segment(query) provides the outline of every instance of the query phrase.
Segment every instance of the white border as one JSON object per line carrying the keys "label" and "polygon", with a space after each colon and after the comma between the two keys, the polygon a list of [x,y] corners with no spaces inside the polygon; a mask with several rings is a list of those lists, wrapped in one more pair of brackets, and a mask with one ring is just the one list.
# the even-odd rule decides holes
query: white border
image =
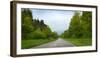
{"label": "white border", "polygon": [[[96,31],[95,33],[96,27],[96,15],[95,17],[96,13],[96,9],[95,8],[91,8],[77,7],[72,7],[66,6],[68,7],[62,6],[56,6],[46,5],[42,5],[28,4],[17,4],[17,55],[22,54],[34,54],[38,53],[36,54],[41,53],[46,53],[59,52],[63,52],[67,51],[65,52],[77,51],[81,51],[92,50],[96,50],[95,44],[96,46],[95,42],[96,44],[96,35],[95,37]],[[66,10],[73,10],[86,11],[92,11],[92,46],[80,47],[68,47],[54,48],[50,48],[36,49],[21,49],[21,8],[34,8],[47,9],[53,9]]]}

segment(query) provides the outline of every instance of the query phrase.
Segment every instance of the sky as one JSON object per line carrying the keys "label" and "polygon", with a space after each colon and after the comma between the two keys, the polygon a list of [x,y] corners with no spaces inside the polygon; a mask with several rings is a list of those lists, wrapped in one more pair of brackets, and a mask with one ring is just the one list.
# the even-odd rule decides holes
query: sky
{"label": "sky", "polygon": [[60,10],[46,9],[32,9],[31,8],[32,12],[33,19],[36,18],[40,20],[44,20],[44,23],[49,26],[51,30],[57,32],[59,35],[69,28],[69,26],[71,19],[73,16],[75,12],[75,11],[64,10]]}

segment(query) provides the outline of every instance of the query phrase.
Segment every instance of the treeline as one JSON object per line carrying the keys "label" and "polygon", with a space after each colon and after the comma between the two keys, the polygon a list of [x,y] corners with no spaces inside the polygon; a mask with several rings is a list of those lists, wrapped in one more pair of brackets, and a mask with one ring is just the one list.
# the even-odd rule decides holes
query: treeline
{"label": "treeline", "polygon": [[61,37],[66,38],[91,38],[92,36],[92,12],[86,11],[81,12],[83,13],[77,12],[75,12],[75,13],[71,20],[70,24],[69,29],[64,31],[64,32],[61,36]]}
{"label": "treeline", "polygon": [[22,9],[21,13],[22,23],[22,39],[44,39],[57,38],[58,36],[56,32],[52,32],[48,25],[45,24],[43,20],[35,19],[36,18],[33,19],[32,13],[30,9]]}

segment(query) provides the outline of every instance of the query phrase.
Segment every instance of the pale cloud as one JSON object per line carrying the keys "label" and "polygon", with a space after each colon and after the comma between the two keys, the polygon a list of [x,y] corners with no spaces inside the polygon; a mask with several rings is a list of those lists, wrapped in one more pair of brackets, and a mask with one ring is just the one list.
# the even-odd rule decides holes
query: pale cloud
{"label": "pale cloud", "polygon": [[63,33],[64,31],[65,30],[69,28],[69,24],[71,20],[71,19],[73,16],[75,12],[76,11],[62,10],[54,10],[40,9],[31,9],[32,11],[33,18],[38,18],[40,20],[44,20],[44,23],[50,27],[52,31],[54,31],[58,33],[59,34]]}

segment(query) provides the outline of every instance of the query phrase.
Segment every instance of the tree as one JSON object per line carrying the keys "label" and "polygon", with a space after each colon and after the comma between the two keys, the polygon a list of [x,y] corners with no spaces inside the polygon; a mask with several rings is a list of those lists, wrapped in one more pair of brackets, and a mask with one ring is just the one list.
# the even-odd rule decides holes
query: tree
{"label": "tree", "polygon": [[90,11],[86,12],[88,11],[84,11],[81,17],[81,23],[82,31],[84,32],[83,35],[85,37],[92,37],[92,12],[88,12]]}
{"label": "tree", "polygon": [[22,27],[22,39],[26,39],[30,38],[30,35],[33,30],[32,21],[32,13],[30,9],[22,9],[21,13],[22,25],[21,23]]}
{"label": "tree", "polygon": [[88,38],[92,37],[92,13],[88,11],[84,11],[83,11],[81,16],[80,13],[81,12],[76,12],[72,18],[70,24],[69,28],[70,29],[66,30],[65,31],[62,35],[63,38],[73,37],[77,38],[84,37],[90,37]]}
{"label": "tree", "polygon": [[69,28],[70,29],[66,32],[69,33],[69,37],[71,34],[71,37],[80,37],[81,36],[81,32],[79,31],[81,31],[80,22],[80,12],[75,12],[74,16],[72,17],[71,22]]}
{"label": "tree", "polygon": [[42,39],[55,38],[57,37],[57,34],[51,31],[51,30],[48,25],[47,26],[44,22],[44,20],[41,20],[34,18],[33,19],[32,12],[30,9],[24,9],[26,8],[22,9],[21,13],[22,25],[21,23],[22,27],[22,39]]}

